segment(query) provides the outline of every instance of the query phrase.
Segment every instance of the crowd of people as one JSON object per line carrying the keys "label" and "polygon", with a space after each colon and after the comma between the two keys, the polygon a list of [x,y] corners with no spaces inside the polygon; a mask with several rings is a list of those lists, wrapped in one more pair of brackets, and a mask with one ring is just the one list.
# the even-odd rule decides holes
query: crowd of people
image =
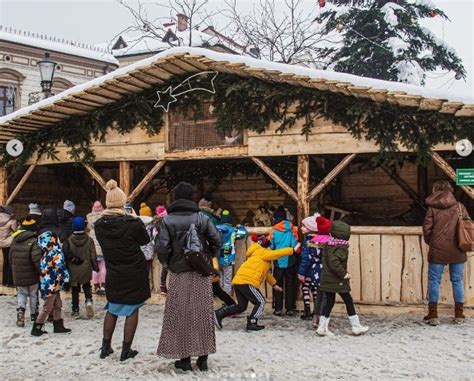
{"label": "crowd of people", "polygon": [[[131,347],[139,321],[139,311],[151,294],[149,276],[155,254],[162,265],[160,291],[167,296],[157,354],[165,358],[176,359],[175,367],[184,371],[192,370],[191,357],[197,357],[196,365],[202,372],[208,369],[208,355],[216,352],[215,327],[222,330],[224,318],[244,313],[250,303],[254,306],[247,318],[246,331],[259,331],[266,328],[258,322],[265,309],[265,298],[259,290],[265,281],[273,288],[273,315],[283,318],[295,316],[298,281],[301,285],[304,307],[301,319],[310,321],[318,336],[333,336],[329,324],[337,293],[344,302],[353,335],[365,334],[370,328],[361,324],[352,299],[348,266],[350,226],[342,221],[331,221],[317,213],[303,219],[300,236],[288,210],[281,206],[275,209],[271,218],[272,227],[269,236],[252,234],[244,263],[236,270],[236,241],[247,238],[249,234],[245,227],[235,223],[229,210],[214,210],[211,196],[205,196],[196,204],[192,185],[182,182],[173,191],[173,204],[156,206],[155,212],[145,203],[141,204],[137,215],[114,179],[106,183],[107,192],[104,208],[99,200],[94,202],[90,213],[85,216],[77,215],[74,203],[66,199],[61,209],[48,208],[43,210],[35,203],[29,204],[29,213],[17,223],[13,207],[0,206],[0,244],[3,254],[3,285],[17,287],[17,326],[24,327],[28,301],[32,326],[31,335],[38,336],[45,334],[45,321],[52,320],[54,333],[67,333],[72,331],[63,325],[61,291],[71,290],[71,317],[80,318],[80,295],[82,290],[87,319],[94,318],[93,293],[106,295],[106,300],[100,358],[104,359],[113,353],[112,340],[118,318],[125,317],[121,356],[121,362],[134,357],[139,353]],[[460,324],[464,319],[463,311],[464,293],[462,277],[466,254],[456,245],[456,226],[459,218],[469,219],[466,208],[454,198],[452,187],[447,181],[434,183],[432,195],[427,198],[428,210],[423,228],[424,238],[429,246],[429,313],[423,320],[430,325],[439,325],[437,310],[440,282],[445,265],[449,265],[455,304],[455,321]],[[222,301],[224,306],[214,311],[214,296]]]}

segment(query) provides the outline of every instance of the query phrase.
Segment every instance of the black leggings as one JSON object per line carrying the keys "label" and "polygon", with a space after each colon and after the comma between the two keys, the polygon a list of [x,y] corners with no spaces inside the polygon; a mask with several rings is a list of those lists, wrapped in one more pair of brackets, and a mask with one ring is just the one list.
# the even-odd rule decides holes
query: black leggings
{"label": "black leggings", "polygon": [[[323,294],[322,311],[322,315],[329,319],[329,317],[335,303],[335,298],[337,294],[329,292],[324,292]],[[342,299],[345,304],[348,316],[352,316],[356,315],[356,313],[353,301],[351,295],[348,291],[347,293],[339,293],[339,295]]]}

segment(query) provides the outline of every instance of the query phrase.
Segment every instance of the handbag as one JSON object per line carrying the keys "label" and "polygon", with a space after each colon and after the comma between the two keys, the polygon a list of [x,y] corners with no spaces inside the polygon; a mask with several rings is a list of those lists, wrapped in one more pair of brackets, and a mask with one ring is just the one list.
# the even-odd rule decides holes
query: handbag
{"label": "handbag", "polygon": [[185,240],[185,244],[183,248],[184,257],[192,269],[201,275],[206,277],[218,274],[211,264],[209,259],[204,252],[204,244],[200,232],[201,218],[201,214],[197,212],[197,218],[196,223],[191,224],[186,234]]}
{"label": "handbag", "polygon": [[457,231],[458,245],[461,251],[465,252],[474,251],[474,222],[470,219],[463,219],[463,215],[461,205],[462,204],[458,203],[459,219],[458,218]]}

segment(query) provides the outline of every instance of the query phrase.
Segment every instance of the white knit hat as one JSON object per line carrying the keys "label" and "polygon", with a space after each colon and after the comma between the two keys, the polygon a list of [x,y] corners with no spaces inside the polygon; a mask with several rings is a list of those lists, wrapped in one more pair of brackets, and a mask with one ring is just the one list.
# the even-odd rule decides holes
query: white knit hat
{"label": "white knit hat", "polygon": [[320,216],[320,214],[318,213],[313,214],[315,215],[306,218],[302,220],[302,223],[305,228],[312,232],[318,232],[316,221],[316,218]]}

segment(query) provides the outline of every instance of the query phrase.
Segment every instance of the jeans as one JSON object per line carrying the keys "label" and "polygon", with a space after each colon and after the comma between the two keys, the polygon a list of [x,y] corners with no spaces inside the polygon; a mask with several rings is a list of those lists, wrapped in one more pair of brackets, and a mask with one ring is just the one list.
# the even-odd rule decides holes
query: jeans
{"label": "jeans", "polygon": [[30,311],[32,315],[37,312],[38,304],[38,292],[39,284],[34,284],[36,285],[21,287],[17,287],[17,310],[21,308],[26,311],[27,302],[29,297],[30,305]]}
{"label": "jeans", "polygon": [[220,267],[219,271],[220,273],[220,285],[221,287],[226,293],[230,295],[232,292],[232,287],[233,269],[233,265],[227,265],[229,266],[224,266]]}
{"label": "jeans", "polygon": [[[79,312],[79,296],[81,288],[81,284],[77,286],[73,286],[71,287],[72,297],[72,311],[75,312]],[[84,292],[85,296],[85,301],[88,302],[88,301],[92,302],[92,290],[90,282],[82,285],[82,288]]]}
{"label": "jeans", "polygon": [[[429,303],[438,303],[439,299],[439,295],[440,285],[445,266],[445,264],[429,263],[428,272],[428,297]],[[455,303],[464,303],[464,292],[463,279],[464,263],[453,263],[449,265],[450,282],[451,280],[453,291],[453,296]]]}

